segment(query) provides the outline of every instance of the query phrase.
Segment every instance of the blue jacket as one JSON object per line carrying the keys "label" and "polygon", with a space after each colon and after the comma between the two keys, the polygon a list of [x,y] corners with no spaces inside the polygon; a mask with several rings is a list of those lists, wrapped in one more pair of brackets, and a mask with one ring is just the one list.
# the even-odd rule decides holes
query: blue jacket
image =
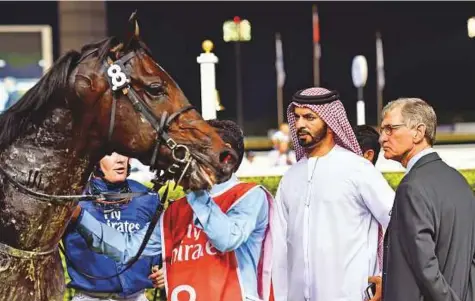
{"label": "blue jacket", "polygon": [[[151,272],[151,267],[158,264],[160,259],[158,256],[141,258],[129,269],[120,275],[106,280],[95,280],[83,276],[68,264],[67,268],[71,281],[67,286],[73,288],[91,292],[115,292],[124,297],[147,288],[152,288],[152,283],[148,278]],[[109,212],[88,201],[80,202],[81,207],[88,212],[98,220],[114,228],[123,233],[131,233],[147,227],[158,204],[158,198],[152,194],[134,198],[127,204]],[[70,229],[63,238],[66,254],[80,270],[94,276],[107,277],[121,271],[125,266],[106,256],[98,254],[89,249],[85,240],[75,229]],[[147,191],[146,187],[134,180],[127,180],[131,192],[138,192]],[[114,188],[105,184],[101,179],[92,179],[101,192],[105,190],[119,192],[119,187]]]}

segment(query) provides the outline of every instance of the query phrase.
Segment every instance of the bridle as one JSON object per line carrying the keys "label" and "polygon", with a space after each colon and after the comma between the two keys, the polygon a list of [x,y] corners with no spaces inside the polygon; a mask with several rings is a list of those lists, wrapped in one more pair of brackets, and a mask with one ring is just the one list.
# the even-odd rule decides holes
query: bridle
{"label": "bridle", "polygon": [[[113,62],[109,56],[103,67],[110,86],[112,91],[112,104],[108,135],[108,141],[112,139],[115,121],[117,103],[117,99],[120,94],[126,96],[136,111],[140,113],[151,125],[158,135],[150,162],[150,169],[159,172],[156,167],[158,158],[158,151],[162,144],[169,148],[171,151],[174,162],[166,169],[160,179],[160,184],[163,185],[165,181],[174,178],[181,168],[181,174],[176,182],[175,187],[181,182],[192,161],[192,157],[189,148],[182,144],[178,144],[174,139],[169,136],[167,132],[171,123],[180,115],[189,110],[196,109],[191,105],[187,105],[175,112],[169,115],[164,111],[159,119],[147,104],[130,85],[131,81],[130,74],[126,67],[129,61],[137,55],[137,51],[132,51]],[[138,50],[139,54],[144,54],[143,50]]]}
{"label": "bridle", "polygon": [[[108,134],[108,141],[111,141],[114,129],[117,103],[120,94],[126,96],[136,111],[142,115],[151,125],[156,132],[157,136],[150,163],[151,170],[164,171],[154,182],[156,187],[165,185],[169,180],[174,179],[179,172],[182,172],[175,183],[175,187],[181,182],[193,160],[191,153],[188,147],[175,141],[167,132],[171,123],[181,114],[195,108],[191,105],[186,105],[170,115],[164,111],[159,119],[153,111],[131,86],[131,78],[127,68],[131,59],[139,52],[143,53],[143,49],[129,52],[114,62],[109,56],[103,64],[102,70],[105,74],[112,91],[112,103]],[[4,168],[0,165],[0,174],[20,192],[41,201],[58,203],[81,200],[97,201],[105,199],[112,200],[119,200],[147,195],[158,195],[158,193],[150,192],[111,193],[71,195],[51,195],[35,191],[34,188],[40,188],[41,175],[36,170],[34,179],[30,182],[31,172],[26,185],[22,184],[13,176],[9,175]],[[110,279],[123,273],[131,267],[140,257],[159,219],[168,196],[169,185],[168,184],[162,197],[158,196],[159,200],[157,207],[151,220],[141,245],[136,255],[126,263],[124,268],[117,274],[105,277],[98,277],[90,275],[78,269],[68,257],[61,246],[60,247],[68,262],[81,274],[89,278],[100,280]],[[28,259],[53,253],[55,249],[44,252],[35,252],[20,250],[0,243],[0,255],[13,256]],[[164,170],[157,170],[158,151],[163,144],[171,150],[173,161],[171,165]],[[78,64],[86,58],[100,49],[93,49],[81,58]]]}

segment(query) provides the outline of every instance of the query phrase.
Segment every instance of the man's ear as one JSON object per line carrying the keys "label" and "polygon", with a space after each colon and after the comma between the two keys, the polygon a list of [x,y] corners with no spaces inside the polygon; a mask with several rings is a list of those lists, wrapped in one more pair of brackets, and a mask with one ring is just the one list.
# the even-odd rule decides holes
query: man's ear
{"label": "man's ear", "polygon": [[363,154],[364,158],[368,160],[372,163],[374,158],[375,154],[374,150],[370,149],[368,150],[366,150]]}
{"label": "man's ear", "polygon": [[413,137],[414,143],[418,144],[424,140],[426,131],[427,129],[426,125],[422,123],[419,123],[415,128],[415,133]]}

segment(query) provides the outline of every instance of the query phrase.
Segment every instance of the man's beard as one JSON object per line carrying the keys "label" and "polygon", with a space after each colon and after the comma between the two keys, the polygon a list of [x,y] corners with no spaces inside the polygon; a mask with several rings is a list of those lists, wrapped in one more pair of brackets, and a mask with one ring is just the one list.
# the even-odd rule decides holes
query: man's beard
{"label": "man's beard", "polygon": [[307,130],[305,128],[301,128],[297,130],[297,137],[298,137],[300,133],[304,133],[310,136],[311,140],[309,141],[304,138],[298,138],[298,141],[299,145],[305,148],[313,148],[326,137],[328,127],[325,123],[321,130],[318,131],[313,135]]}

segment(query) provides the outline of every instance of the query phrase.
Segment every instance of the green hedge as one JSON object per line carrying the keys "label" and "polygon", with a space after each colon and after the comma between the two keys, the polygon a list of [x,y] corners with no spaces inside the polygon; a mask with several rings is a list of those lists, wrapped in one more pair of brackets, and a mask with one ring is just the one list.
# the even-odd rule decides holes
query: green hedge
{"label": "green hedge", "polygon": [[[272,176],[270,177],[241,177],[240,180],[246,182],[253,182],[261,185],[265,187],[274,195],[275,195],[281,176]],[[404,173],[400,172],[394,173],[382,173],[390,185],[394,190],[397,187],[404,175]],[[472,189],[475,189],[475,170],[461,170],[462,175],[466,178]],[[185,195],[183,191],[179,186],[176,190],[171,190],[172,186],[170,189],[168,199],[177,199]],[[73,293],[71,290],[67,290],[66,295],[65,293],[64,301],[68,301],[71,300]],[[153,290],[149,290],[147,296],[152,301],[152,296]],[[152,183],[145,183],[146,186],[150,187]],[[160,191],[161,195],[165,188],[163,187]],[[69,278],[66,274],[66,281],[69,282]]]}
{"label": "green hedge", "polygon": [[[270,176],[266,177],[240,177],[240,180],[246,182],[253,182],[261,185],[265,187],[274,195],[275,195],[281,176]],[[387,173],[383,173],[383,175],[393,189],[396,189],[400,182],[404,176],[404,172],[391,172]],[[475,170],[459,170],[466,179],[472,188],[475,189]],[[172,186],[170,187],[168,198],[171,199],[177,199],[185,195],[183,191],[179,186],[176,190],[172,190]],[[165,188],[163,186],[160,192],[162,195]],[[149,182],[144,184],[150,187],[151,185]]]}
{"label": "green hedge", "polygon": [[[273,195],[275,195],[281,176],[274,176],[272,177],[252,177],[240,178],[241,181],[258,183],[262,185],[268,189]],[[388,173],[383,173],[383,175],[393,189],[396,189],[400,182],[404,176],[404,172],[392,172]],[[460,170],[460,171],[474,191],[475,188],[475,170]]]}

